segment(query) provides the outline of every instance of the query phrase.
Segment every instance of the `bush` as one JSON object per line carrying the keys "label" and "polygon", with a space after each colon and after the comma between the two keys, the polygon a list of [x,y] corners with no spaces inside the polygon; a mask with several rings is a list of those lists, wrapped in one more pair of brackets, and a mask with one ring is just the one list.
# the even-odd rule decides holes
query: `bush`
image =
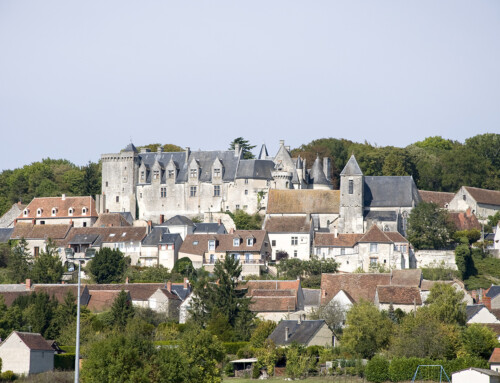
{"label": "bush", "polygon": [[76,353],[76,346],[59,346],[59,348],[63,351],[67,353],[74,353],[72,354]]}
{"label": "bush", "polygon": [[17,375],[16,375],[12,372],[14,371],[8,370],[0,374],[0,380],[4,382],[13,381],[17,379]]}
{"label": "bush", "polygon": [[429,359],[413,357],[408,358],[404,357],[399,358],[393,358],[390,364],[389,369],[389,377],[392,382],[398,382],[402,381],[411,380],[416,370],[419,365],[431,365],[436,363]]}
{"label": "bush", "polygon": [[228,377],[234,377],[234,364],[232,363],[227,363],[224,368],[224,374]]}
{"label": "bush", "polygon": [[365,371],[367,380],[371,382],[380,383],[387,381],[389,378],[389,361],[384,357],[379,355],[375,355],[367,364]]}
{"label": "bush", "polygon": [[260,368],[259,363],[254,363],[252,369],[252,378],[254,379],[258,379],[260,376]]}
{"label": "bush", "polygon": [[226,351],[226,354],[237,355],[239,350],[248,346],[250,342],[224,342],[223,345]]}
{"label": "bush", "polygon": [[58,370],[73,370],[75,366],[75,354],[73,353],[65,353],[63,354],[55,354],[54,357],[54,368]]}

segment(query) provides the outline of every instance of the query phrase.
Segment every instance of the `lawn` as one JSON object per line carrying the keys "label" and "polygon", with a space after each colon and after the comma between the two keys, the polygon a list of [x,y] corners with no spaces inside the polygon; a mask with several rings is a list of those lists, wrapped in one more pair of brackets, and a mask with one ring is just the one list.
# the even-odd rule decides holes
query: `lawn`
{"label": "lawn", "polygon": [[[357,377],[347,376],[341,376],[335,377],[329,376],[331,377],[310,377],[306,379],[301,379],[300,382],[313,383],[358,383],[362,383],[367,382],[366,379],[361,378]],[[260,381],[256,379],[232,378],[226,378],[222,381],[225,383],[254,383]],[[265,380],[267,382],[287,382],[287,378],[283,377],[273,378]]]}

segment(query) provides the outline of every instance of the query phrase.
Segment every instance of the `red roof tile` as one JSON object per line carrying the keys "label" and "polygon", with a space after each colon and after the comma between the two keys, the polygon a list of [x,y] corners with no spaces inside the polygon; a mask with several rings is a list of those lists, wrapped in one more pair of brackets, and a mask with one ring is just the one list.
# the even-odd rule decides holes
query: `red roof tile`
{"label": "red roof tile", "polygon": [[362,238],[364,234],[338,234],[337,238],[334,233],[320,233],[316,232],[314,240],[314,246],[321,247],[354,247],[358,241]]}
{"label": "red roof tile", "polygon": [[323,273],[321,279],[321,287],[322,293],[321,300],[321,304],[327,304],[340,290],[344,290],[356,302],[362,299],[374,302],[374,299],[377,286],[390,284],[391,276],[389,273],[385,274],[374,273],[336,274],[329,274]]}
{"label": "red roof tile", "polygon": [[495,348],[492,353],[488,362],[491,363],[500,363],[500,348]]}
{"label": "red roof tile", "polygon": [[372,226],[359,241],[360,242],[366,242],[389,243],[394,242],[376,225],[372,225]]}
{"label": "red roof tile", "polygon": [[403,270],[391,270],[391,285],[406,286],[420,287],[422,279],[422,269],[405,269]]}
{"label": "red roof tile", "polygon": [[437,204],[440,208],[445,208],[448,203],[452,200],[456,193],[428,191],[420,190],[419,191],[420,197],[421,197],[423,201],[428,203],[431,202]]}
{"label": "red roof tile", "polygon": [[[227,252],[231,251],[246,252],[261,252],[264,242],[268,242],[267,232],[264,230],[238,230],[231,234],[188,234],[182,244],[180,250],[180,252],[188,254],[201,255],[208,251],[208,241],[215,239],[216,241],[216,252]],[[254,244],[250,246],[247,245],[247,238],[253,238],[255,239]],[[233,241],[234,238],[240,238],[241,240],[239,246],[234,246]]]}
{"label": "red roof tile", "polygon": [[379,285],[377,288],[377,291],[379,303],[389,304],[391,303],[393,304],[408,305],[416,303],[416,305],[422,305],[419,287],[401,286],[396,286],[392,285],[388,286],[383,286]]}
{"label": "red roof tile", "polygon": [[465,230],[470,230],[474,229],[481,230],[481,225],[477,218],[474,214],[469,214],[465,212],[450,212],[449,215],[450,220],[453,222],[458,231]]}
{"label": "red roof tile", "polygon": [[307,216],[273,216],[266,219],[264,226],[264,230],[270,233],[309,233],[311,224]]}
{"label": "red roof tile", "polygon": [[[19,215],[18,219],[31,219],[36,218],[40,219],[63,218],[74,218],[97,217],[97,213],[95,208],[96,204],[93,198],[89,196],[85,197],[68,197],[45,197],[35,198],[27,205],[28,214],[24,216],[24,211]],[[73,208],[73,214],[69,216],[69,209]],[[52,215],[52,208],[56,209],[55,215]],[[83,215],[83,208],[87,209],[87,213]],[[41,214],[37,215],[38,209],[41,209]]]}
{"label": "red roof tile", "polygon": [[[87,307],[90,311],[95,312],[100,312],[105,311],[111,309],[112,306],[115,300],[118,296],[122,290],[89,290],[90,298]],[[125,290],[127,294],[129,301],[130,299],[130,295],[128,290]]]}
{"label": "red roof tile", "polygon": [[473,198],[479,203],[483,204],[496,205],[500,205],[500,191],[484,189],[466,186],[464,187]]}
{"label": "red roof tile", "polygon": [[308,190],[304,189],[294,190],[282,190],[270,189],[267,208],[267,214],[311,214],[315,213],[322,214],[338,214],[340,202],[340,190]]}
{"label": "red roof tile", "polygon": [[[13,331],[26,345],[26,346],[32,350],[47,351],[53,351],[52,347],[48,343],[39,333],[32,333]],[[10,337],[12,335],[12,334],[8,336]]]}

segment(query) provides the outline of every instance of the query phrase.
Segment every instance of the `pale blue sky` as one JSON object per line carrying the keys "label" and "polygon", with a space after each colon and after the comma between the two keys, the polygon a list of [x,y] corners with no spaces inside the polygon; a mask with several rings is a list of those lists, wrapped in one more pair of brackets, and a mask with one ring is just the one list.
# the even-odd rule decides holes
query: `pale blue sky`
{"label": "pale blue sky", "polygon": [[233,138],[242,136],[259,145],[265,142],[273,155],[281,138],[293,147],[325,136],[388,145],[403,146],[434,134],[462,141],[475,134],[500,131],[500,1],[460,0],[377,1],[293,0],[212,1],[126,0],[70,1],[66,0],[0,0],[0,169],[15,168],[46,157],[65,158],[79,165],[99,159],[101,153],[117,152],[132,140],[137,145],[158,142],[189,146],[193,149],[225,149]]}

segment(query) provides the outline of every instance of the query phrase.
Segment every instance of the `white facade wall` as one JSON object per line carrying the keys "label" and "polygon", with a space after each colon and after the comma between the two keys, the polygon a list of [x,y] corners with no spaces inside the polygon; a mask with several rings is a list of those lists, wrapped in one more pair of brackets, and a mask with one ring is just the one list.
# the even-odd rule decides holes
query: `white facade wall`
{"label": "white facade wall", "polygon": [[457,268],[455,261],[455,255],[453,250],[420,250],[415,252],[416,268],[435,267],[441,266],[456,270]]}
{"label": "white facade wall", "polygon": [[[303,260],[309,260],[311,253],[311,238],[309,233],[269,233],[268,234],[272,249],[272,260],[276,260],[276,252],[283,251],[287,253],[289,258],[297,258]],[[296,242],[294,238],[292,243],[292,237],[297,239],[297,244],[291,244]]]}
{"label": "white facade wall", "polygon": [[327,346],[331,347],[333,344],[333,333],[328,327],[326,324],[323,324],[320,329],[314,336],[312,340],[306,345],[309,346],[315,346],[313,345],[322,346]]}
{"label": "white facade wall", "polygon": [[500,323],[500,322],[487,308],[483,308],[467,322],[468,324],[475,323],[489,324],[490,323]]}
{"label": "white facade wall", "polygon": [[32,350],[30,354],[30,369],[29,374],[35,374],[53,370],[54,368],[54,357],[55,351],[44,351]]}
{"label": "white facade wall", "polygon": [[500,383],[500,377],[496,376],[490,376],[484,373],[471,369],[460,371],[452,374],[452,383]]}
{"label": "white facade wall", "polygon": [[141,241],[133,241],[131,242],[120,242],[106,243],[102,243],[102,247],[107,247],[113,249],[118,249],[126,256],[131,257],[131,265],[136,265],[140,258],[141,252]]}
{"label": "white facade wall", "polygon": [[138,165],[137,161],[138,157],[136,153],[132,152],[123,152],[112,154],[104,154],[101,156],[102,164],[102,192],[106,209],[110,212],[131,212],[135,218],[136,202],[135,186],[137,182]]}

